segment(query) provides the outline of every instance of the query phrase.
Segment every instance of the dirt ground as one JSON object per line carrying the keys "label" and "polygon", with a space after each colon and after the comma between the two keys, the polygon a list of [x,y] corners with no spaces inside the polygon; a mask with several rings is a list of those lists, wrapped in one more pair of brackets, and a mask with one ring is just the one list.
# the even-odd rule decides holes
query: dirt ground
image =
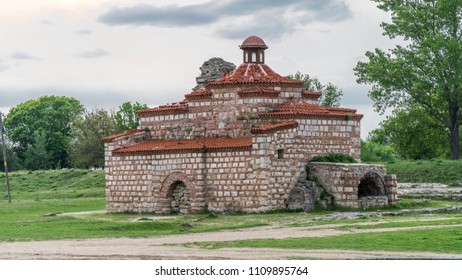
{"label": "dirt ground", "polygon": [[[406,230],[410,228],[391,228],[360,230],[339,230],[335,228],[343,225],[324,225],[320,226],[283,228],[275,227],[260,227],[256,228],[204,233],[174,235],[145,238],[122,238],[100,239],[48,241],[0,243],[0,259],[105,259],[193,259],[197,260],[206,259],[232,259],[236,260],[249,259],[257,260],[274,259],[405,259],[462,259],[462,254],[449,254],[418,252],[357,251],[343,250],[306,250],[302,249],[242,248],[209,249],[181,246],[185,243],[207,241],[224,241],[263,238],[316,237],[340,235],[351,233],[378,232]],[[460,226],[462,225],[431,226],[413,227],[413,229],[421,229]]]}

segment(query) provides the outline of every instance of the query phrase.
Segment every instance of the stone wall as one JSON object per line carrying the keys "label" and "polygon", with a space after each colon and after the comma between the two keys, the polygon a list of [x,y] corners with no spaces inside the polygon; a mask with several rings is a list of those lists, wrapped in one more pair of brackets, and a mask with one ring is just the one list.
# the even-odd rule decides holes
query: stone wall
{"label": "stone wall", "polygon": [[[376,197],[384,197],[388,204],[397,202],[397,184],[395,175],[386,175],[386,166],[382,165],[362,164],[321,163],[313,163],[309,163],[309,176],[315,179],[321,184],[328,194],[333,195],[333,203],[337,205],[356,208],[361,207],[369,207],[376,202],[375,206],[382,206],[384,199]],[[361,188],[366,188],[362,196]],[[374,188],[375,191],[367,190],[367,188]]]}
{"label": "stone wall", "polygon": [[[193,100],[188,102],[188,108],[187,112],[180,112],[173,114],[163,114],[148,116],[140,116],[140,130],[146,129],[150,130],[151,138],[159,140],[176,139],[190,139],[214,137],[240,137],[248,135],[250,128],[270,123],[272,121],[262,119],[257,115],[272,111],[279,105],[300,94],[300,89],[288,88],[275,87],[271,89],[280,91],[279,97],[240,97],[238,93],[242,88],[212,89],[213,95],[209,98],[201,100]],[[312,135],[320,134],[317,129]],[[304,99],[310,102],[314,103],[314,100]],[[319,131],[323,130],[321,122]]]}
{"label": "stone wall", "polygon": [[[189,102],[187,108],[168,113],[144,114],[140,116],[140,125],[137,131],[112,139],[106,144],[107,209],[112,212],[133,211],[168,213],[172,211],[193,212],[208,209],[214,211],[240,211],[253,212],[285,208],[289,194],[305,169],[306,162],[314,156],[335,153],[348,154],[359,160],[360,155],[360,119],[348,119],[342,116],[324,119],[316,115],[294,116],[290,118],[271,119],[262,117],[258,114],[269,112],[292,98],[301,98],[300,89],[275,87],[270,89],[268,96],[240,96],[238,92],[244,88],[218,88],[212,90],[212,97],[204,99],[195,99]],[[253,145],[251,151],[232,151],[192,153],[180,152],[153,154],[143,154],[113,155],[112,150],[145,141],[226,137],[242,137],[252,136]],[[358,197],[351,185],[333,187],[344,188],[336,198],[339,204],[355,206],[360,204]],[[253,135],[251,129],[288,121],[296,121],[298,127]],[[175,197],[188,197],[189,202],[185,204],[178,198],[175,203]],[[185,189],[174,189],[184,182]],[[275,91],[280,92],[277,97],[270,97]],[[393,200],[393,194],[389,194],[389,201]],[[354,176],[351,181],[360,180]]]}
{"label": "stone wall", "polygon": [[[111,155],[114,149],[131,144],[137,137],[144,140],[146,132],[137,132],[134,137],[123,137],[106,144],[106,165],[107,199],[108,210],[114,212],[131,211],[135,212],[142,211],[167,213],[172,211],[172,187],[179,181],[185,183],[190,201],[187,211],[195,212],[205,208],[214,211],[242,211],[253,212],[285,208],[289,193],[305,170],[305,163],[315,155],[325,155],[331,153],[345,153],[355,156],[359,156],[359,147],[355,146],[359,129],[359,121],[335,120],[322,121],[306,119],[298,119],[299,127],[253,136],[252,151],[227,151],[212,153],[182,153],[126,155]],[[339,204],[358,204],[358,198],[352,186],[343,187],[342,192],[335,197]],[[249,126],[252,121],[258,122],[262,120],[245,120],[235,120],[243,126]],[[173,121],[169,118],[164,125]],[[156,134],[151,134],[151,138],[155,138]]]}

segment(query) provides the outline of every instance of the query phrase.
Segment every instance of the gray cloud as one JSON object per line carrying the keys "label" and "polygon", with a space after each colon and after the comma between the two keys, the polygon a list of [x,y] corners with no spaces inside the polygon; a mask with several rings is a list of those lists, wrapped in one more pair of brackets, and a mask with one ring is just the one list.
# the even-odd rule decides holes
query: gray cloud
{"label": "gray cloud", "polygon": [[38,58],[26,52],[21,51],[17,51],[13,53],[12,53],[10,57],[13,59],[20,60],[37,60]]}
{"label": "gray cloud", "polygon": [[[279,37],[285,33],[290,33],[299,26],[314,21],[338,21],[351,17],[351,12],[344,0],[287,0],[283,1],[277,0],[230,0],[228,1],[212,1],[200,4],[184,6],[173,5],[158,7],[146,4],[141,4],[129,7],[113,7],[97,19],[102,23],[113,26],[120,25],[133,25],[137,26],[148,25],[163,27],[202,26],[220,24],[225,24],[214,31],[218,35],[227,38],[234,38],[246,36],[250,34],[260,34],[272,37]],[[244,18],[249,16],[252,20],[248,21]]]}
{"label": "gray cloud", "polygon": [[52,21],[46,20],[42,20],[41,23],[43,25],[53,25],[54,23]]}
{"label": "gray cloud", "polygon": [[2,72],[6,70],[7,70],[8,67],[1,64],[0,65],[0,72]]}
{"label": "gray cloud", "polygon": [[3,63],[1,59],[0,60],[0,72],[6,71],[9,67]]}
{"label": "gray cloud", "polygon": [[89,35],[93,33],[93,31],[88,29],[84,29],[76,31],[76,34],[81,35]]}
{"label": "gray cloud", "polygon": [[128,101],[144,103],[151,107],[165,104],[169,102],[182,100],[187,92],[183,92],[172,89],[163,89],[164,95],[160,96],[153,96],[151,90],[139,90],[131,89],[126,91],[109,88],[107,89],[92,89],[58,88],[54,88],[26,89],[20,90],[12,88],[0,87],[0,108],[5,108],[9,109],[29,100],[38,98],[46,95],[65,96],[72,97],[80,101],[85,107],[90,108],[117,109],[123,103]]}
{"label": "gray cloud", "polygon": [[110,55],[110,53],[101,48],[97,48],[97,49],[89,51],[84,51],[75,55],[78,57],[85,58],[98,58],[108,56]]}

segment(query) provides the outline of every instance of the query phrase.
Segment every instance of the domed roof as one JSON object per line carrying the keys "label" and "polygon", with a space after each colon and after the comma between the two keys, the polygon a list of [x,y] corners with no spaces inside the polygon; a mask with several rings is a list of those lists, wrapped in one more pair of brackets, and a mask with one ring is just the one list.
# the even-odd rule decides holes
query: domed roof
{"label": "domed roof", "polygon": [[241,45],[239,46],[241,49],[248,48],[260,48],[267,49],[268,47],[264,41],[260,38],[256,36],[249,36],[249,37],[245,39]]}

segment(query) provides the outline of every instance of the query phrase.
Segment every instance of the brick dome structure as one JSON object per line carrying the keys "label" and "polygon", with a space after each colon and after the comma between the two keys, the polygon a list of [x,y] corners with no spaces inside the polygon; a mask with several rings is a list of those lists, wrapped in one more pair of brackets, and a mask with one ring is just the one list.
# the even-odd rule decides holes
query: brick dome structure
{"label": "brick dome structure", "polygon": [[268,47],[264,41],[260,37],[254,36],[250,36],[246,38],[239,47],[242,49],[251,48],[258,48],[267,49]]}
{"label": "brick dome structure", "polygon": [[243,51],[243,62],[246,63],[251,63],[264,64],[265,62],[265,51],[268,47],[264,41],[260,38],[256,36],[249,36],[249,37],[245,39],[241,45],[239,46]]}
{"label": "brick dome structure", "polygon": [[[205,210],[216,211],[237,211],[254,212],[285,208],[291,191],[304,175],[306,163],[314,156],[336,153],[347,154],[360,159],[360,123],[363,116],[354,109],[321,107],[316,103],[321,94],[303,90],[301,81],[291,80],[277,73],[265,64],[265,51],[268,47],[260,37],[250,36],[240,46],[244,53],[244,60],[241,65],[218,80],[187,93],[182,101],[137,112],[140,120],[139,128],[105,138],[105,161],[107,210],[111,212],[152,212],[163,213],[176,212],[185,213]],[[339,193],[333,195],[336,203],[353,207],[361,205],[358,194],[358,186],[352,186]],[[342,189],[337,186],[333,192]]]}

